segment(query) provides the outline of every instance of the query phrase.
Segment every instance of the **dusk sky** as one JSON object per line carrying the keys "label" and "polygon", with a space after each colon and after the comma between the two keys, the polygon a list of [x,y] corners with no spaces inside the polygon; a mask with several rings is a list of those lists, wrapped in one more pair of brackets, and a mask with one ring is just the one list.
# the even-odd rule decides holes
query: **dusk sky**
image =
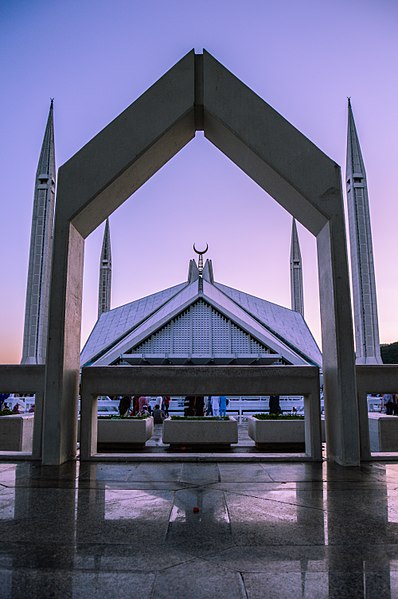
{"label": "dusk sky", "polygon": [[[398,341],[398,304],[397,247],[398,197],[396,179],[398,167],[398,4],[395,0],[203,0],[199,3],[188,0],[1,0],[0,5],[0,59],[1,63],[0,128],[1,145],[0,265],[0,363],[20,363],[21,356],[34,181],[50,100],[54,98],[56,158],[58,168],[190,50],[206,50],[279,112],[345,170],[347,95],[351,100],[367,172],[372,223],[381,343]],[[189,259],[194,257],[191,244],[208,245],[217,281],[290,308],[289,265],[291,216],[200,134],[110,217],[113,265],[112,308],[186,280]],[[315,237],[298,225],[303,260],[305,317],[316,339],[320,342],[319,300]],[[103,224],[86,240],[82,342],[86,339],[97,318],[98,272]]]}

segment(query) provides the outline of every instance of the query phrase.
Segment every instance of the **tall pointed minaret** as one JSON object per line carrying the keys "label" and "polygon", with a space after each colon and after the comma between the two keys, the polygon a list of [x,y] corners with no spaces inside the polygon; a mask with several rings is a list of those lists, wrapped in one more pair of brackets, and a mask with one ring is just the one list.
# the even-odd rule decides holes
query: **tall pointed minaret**
{"label": "tall pointed minaret", "polygon": [[36,174],[31,234],[25,317],[22,364],[45,364],[46,357],[49,293],[52,253],[55,197],[56,173],[54,137],[53,110],[53,100],[51,100],[49,114],[46,127]]}
{"label": "tall pointed minaret", "polygon": [[350,238],[351,261],[356,349],[356,364],[381,364],[376,293],[374,266],[366,173],[352,111],[350,99],[348,99],[348,125],[346,175],[348,214]]}
{"label": "tall pointed minaret", "polygon": [[295,219],[293,217],[292,226],[290,260],[290,272],[291,294],[291,309],[298,312],[304,317],[303,281],[302,268],[302,263],[301,254]]}
{"label": "tall pointed minaret", "polygon": [[98,300],[98,319],[101,315],[101,314],[110,310],[111,298],[111,281],[112,271],[111,248],[110,236],[109,219],[107,219],[105,227],[102,248],[100,262],[99,287]]}

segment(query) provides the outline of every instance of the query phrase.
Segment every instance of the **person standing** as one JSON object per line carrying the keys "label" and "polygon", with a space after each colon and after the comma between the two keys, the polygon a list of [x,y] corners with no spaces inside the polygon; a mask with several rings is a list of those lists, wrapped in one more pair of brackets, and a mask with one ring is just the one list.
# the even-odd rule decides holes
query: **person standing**
{"label": "person standing", "polygon": [[220,406],[220,397],[218,396],[212,396],[211,401],[213,416],[219,416]]}
{"label": "person standing", "polygon": [[211,416],[213,415],[212,404],[212,398],[210,395],[207,397],[206,406],[206,416]]}
{"label": "person standing", "polygon": [[167,396],[163,396],[163,410],[166,417],[169,417],[169,413],[170,397],[169,395],[165,395]]}
{"label": "person standing", "polygon": [[204,397],[202,396],[196,396],[195,403],[195,416],[197,416],[202,417],[204,414]]}
{"label": "person standing", "polygon": [[125,395],[120,399],[119,406],[119,413],[121,417],[128,417],[129,415],[130,408],[131,404],[131,397],[126,395]]}
{"label": "person standing", "polygon": [[280,405],[280,402],[279,395],[271,395],[269,401],[269,413],[272,414],[281,414],[282,412]]}
{"label": "person standing", "polygon": [[159,404],[156,404],[153,410],[153,413],[152,413],[154,420],[154,424],[162,424],[164,419],[165,419],[165,415]]}
{"label": "person standing", "polygon": [[391,394],[384,394],[383,399],[385,410],[386,415],[393,415],[394,402],[393,401],[393,395]]}
{"label": "person standing", "polygon": [[147,397],[145,396],[139,396],[138,403],[138,409],[141,414],[144,405],[148,405]]}
{"label": "person standing", "polygon": [[227,400],[226,396],[223,395],[219,397],[219,404],[220,416],[222,417],[226,417]]}

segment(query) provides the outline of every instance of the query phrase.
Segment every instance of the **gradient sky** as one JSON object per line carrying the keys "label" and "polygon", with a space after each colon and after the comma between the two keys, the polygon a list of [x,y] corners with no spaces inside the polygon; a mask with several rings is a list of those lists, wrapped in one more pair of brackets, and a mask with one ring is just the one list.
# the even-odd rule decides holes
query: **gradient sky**
{"label": "gradient sky", "polygon": [[[59,167],[191,49],[207,50],[345,169],[347,95],[351,98],[367,171],[372,222],[381,342],[398,340],[397,222],[398,114],[398,3],[394,0],[201,0],[128,0],[2,0],[0,4],[0,52],[2,91],[0,95],[1,182],[0,227],[0,363],[19,363],[21,355],[34,179],[50,98],[54,97],[56,156]],[[113,260],[113,308],[185,280],[193,243],[208,243],[216,280],[290,308],[289,267],[291,216],[200,134],[110,217]],[[299,225],[304,271],[305,316],[316,339],[320,340],[319,306],[315,238]],[[86,241],[82,342],[96,321],[99,255],[104,226],[99,227]]]}

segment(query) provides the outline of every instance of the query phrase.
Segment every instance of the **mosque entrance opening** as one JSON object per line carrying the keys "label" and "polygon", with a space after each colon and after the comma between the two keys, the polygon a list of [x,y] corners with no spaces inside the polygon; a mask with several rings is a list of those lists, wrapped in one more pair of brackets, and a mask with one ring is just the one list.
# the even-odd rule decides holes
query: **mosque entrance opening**
{"label": "mosque entrance opening", "polygon": [[[357,465],[360,458],[360,433],[356,392],[351,312],[347,308],[350,303],[344,216],[339,167],[282,117],[206,52],[199,55],[190,52],[145,93],[59,169],[49,321],[49,339],[47,351],[42,460],[44,464],[58,464],[74,456],[76,446],[77,394],[78,387],[84,238],[88,235],[200,131],[219,149],[317,237],[320,294],[328,458],[344,465]],[[255,379],[254,366],[246,374],[247,383]],[[189,377],[198,377],[192,371]]]}

